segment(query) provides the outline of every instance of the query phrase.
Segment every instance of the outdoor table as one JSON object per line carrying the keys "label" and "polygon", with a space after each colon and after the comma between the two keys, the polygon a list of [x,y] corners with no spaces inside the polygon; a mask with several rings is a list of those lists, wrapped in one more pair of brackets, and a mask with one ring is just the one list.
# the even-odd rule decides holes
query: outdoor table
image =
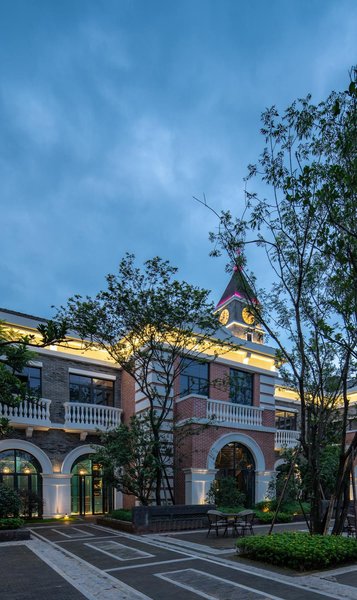
{"label": "outdoor table", "polygon": [[248,517],[254,512],[250,510],[244,510],[239,512],[233,513],[222,513],[222,517],[226,518],[227,525],[227,529],[232,526],[232,536],[235,531],[237,536],[243,535],[248,525]]}

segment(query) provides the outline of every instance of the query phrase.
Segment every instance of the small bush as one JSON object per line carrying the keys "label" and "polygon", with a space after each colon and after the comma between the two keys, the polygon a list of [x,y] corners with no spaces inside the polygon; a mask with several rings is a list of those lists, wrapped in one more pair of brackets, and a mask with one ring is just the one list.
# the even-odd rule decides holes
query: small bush
{"label": "small bush", "polygon": [[236,544],[240,555],[245,556],[254,560],[258,560],[280,566],[289,567],[296,570],[308,570],[332,567],[339,564],[355,561],[357,557],[357,540],[339,536],[310,535],[306,533],[292,532],[286,532],[270,535],[245,537],[238,539]]}
{"label": "small bush", "polygon": [[0,521],[0,530],[14,529],[18,529],[24,525],[24,521],[22,519],[18,518],[1,518]]}
{"label": "small bush", "polygon": [[208,492],[207,499],[209,503],[219,506],[240,506],[244,504],[246,499],[245,494],[238,489],[235,478],[231,477],[225,477],[213,481]]}
{"label": "small bush", "polygon": [[0,518],[18,517],[20,511],[21,505],[21,500],[19,494],[15,491],[11,489],[4,484],[0,484]]}
{"label": "small bush", "polygon": [[[274,517],[275,512],[269,512],[255,511],[256,517],[260,522],[264,524],[268,524],[272,522]],[[292,513],[279,512],[277,516],[276,523],[287,523],[292,521],[293,517]]]}
{"label": "small bush", "polygon": [[41,517],[43,512],[43,501],[42,497],[35,492],[27,490],[21,490],[19,494],[21,499],[22,506],[21,513],[24,517],[29,518],[36,516]]}
{"label": "small bush", "polygon": [[245,508],[244,506],[218,506],[217,509],[218,510],[224,513],[237,513],[242,511],[246,509]]}
{"label": "small bush", "polygon": [[112,511],[109,516],[114,519],[131,522],[132,520],[132,510],[118,509],[113,511]]}

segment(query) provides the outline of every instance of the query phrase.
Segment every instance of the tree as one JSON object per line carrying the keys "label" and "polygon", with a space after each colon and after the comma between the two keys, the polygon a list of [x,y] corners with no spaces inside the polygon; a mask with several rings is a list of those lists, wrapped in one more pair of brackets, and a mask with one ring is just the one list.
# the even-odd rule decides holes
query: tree
{"label": "tree", "polygon": [[161,492],[164,484],[171,502],[174,498],[167,458],[168,454],[168,444],[173,444],[173,409],[175,399],[179,393],[179,377],[188,364],[195,360],[201,361],[214,360],[218,352],[222,353],[232,348],[228,336],[215,337],[220,325],[217,316],[213,315],[214,306],[208,300],[208,291],[174,279],[177,269],[158,257],[146,261],[143,271],[136,267],[134,254],[126,254],[119,264],[118,273],[107,275],[107,289],[99,292],[94,298],[77,296],[69,299],[67,305],[59,310],[58,318],[66,321],[88,346],[94,345],[106,351],[115,363],[133,378],[138,392],[145,407],[145,418],[152,436],[151,449],[155,471],[155,483],[153,487],[156,503],[161,504]]}
{"label": "tree", "polygon": [[[215,245],[214,256],[225,250],[233,263],[245,272],[250,310],[277,345],[277,363],[286,382],[297,390],[301,405],[301,449],[306,461],[310,486],[312,532],[322,533],[326,526],[326,515],[322,509],[324,479],[322,456],[330,444],[332,429],[340,450],[339,467],[333,487],[337,505],[334,533],[341,533],[349,499],[349,478],[357,444],[357,435],[347,450],[345,446],[348,411],[348,383],[355,370],[357,331],[357,290],[356,193],[357,151],[356,72],[353,68],[348,90],[330,95],[325,102],[314,106],[310,96],[293,103],[281,117],[274,106],[262,114],[262,131],[266,145],[257,165],[250,165],[247,181],[260,177],[269,200],[247,190],[243,216],[234,219],[229,212],[218,213],[219,229],[210,236]],[[264,253],[267,264],[271,269],[273,283],[269,291],[259,289],[254,275],[245,268],[244,249],[251,243]]]}
{"label": "tree", "polygon": [[[38,330],[38,335],[22,335],[13,330],[3,322],[0,322],[0,350],[1,354],[0,369],[0,404],[8,406],[15,406],[21,401],[26,400],[30,402],[34,402],[38,400],[37,395],[30,391],[21,377],[21,373],[28,364],[37,354],[29,348],[44,347],[53,343],[62,342],[66,334],[67,324],[63,321],[56,322],[47,320],[46,324],[39,325]],[[5,418],[0,418],[0,438],[10,433],[9,420]]]}
{"label": "tree", "polygon": [[153,488],[156,478],[157,464],[153,453],[154,445],[154,439],[148,418],[144,416],[140,417],[135,415],[130,418],[129,424],[122,423],[115,429],[101,436],[102,447],[98,447],[95,458],[103,467],[105,480],[124,494],[133,495],[138,499],[142,505],[149,505],[151,501]]}

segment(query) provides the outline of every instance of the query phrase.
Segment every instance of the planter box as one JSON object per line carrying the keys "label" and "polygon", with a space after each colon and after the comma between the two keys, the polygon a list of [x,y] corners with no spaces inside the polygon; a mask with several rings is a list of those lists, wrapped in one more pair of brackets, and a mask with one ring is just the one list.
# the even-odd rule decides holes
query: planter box
{"label": "planter box", "polygon": [[133,508],[133,520],[135,531],[139,533],[153,532],[156,533],[168,531],[176,531],[205,528],[208,527],[207,511],[217,508],[213,505],[205,504],[207,505],[177,505],[155,506],[142,506]]}
{"label": "planter box", "polygon": [[98,517],[96,520],[97,525],[101,525],[103,526],[112,528],[116,530],[123,531],[129,533],[135,533],[134,527],[132,522],[117,519],[113,519],[109,517]]}
{"label": "planter box", "polygon": [[21,528],[17,529],[0,530],[0,543],[2,542],[17,541],[27,540],[31,539],[30,533],[29,529],[24,528]]}

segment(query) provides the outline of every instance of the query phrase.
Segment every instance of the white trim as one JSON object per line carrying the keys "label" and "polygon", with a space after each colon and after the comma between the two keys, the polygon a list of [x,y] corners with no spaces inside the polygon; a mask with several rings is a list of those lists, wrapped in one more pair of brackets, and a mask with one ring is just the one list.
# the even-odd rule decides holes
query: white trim
{"label": "white trim", "polygon": [[8,439],[0,441],[0,452],[7,450],[12,450],[16,449],[25,451],[32,455],[37,459],[41,466],[43,474],[53,474],[53,467],[51,462],[49,458],[44,451],[34,444],[33,443],[17,439]]}
{"label": "white trim", "polygon": [[32,360],[28,362],[26,366],[42,368],[43,366],[43,362],[41,361]]}
{"label": "white trim", "polygon": [[113,381],[114,381],[118,378],[115,376],[100,372],[92,371],[81,369],[72,368],[68,368],[68,372],[71,374],[83,375],[85,376],[103,379]]}
{"label": "white trim", "polygon": [[240,443],[248,448],[251,452],[255,461],[255,471],[266,471],[264,454],[256,441],[246,434],[232,432],[224,435],[214,442],[208,453],[207,462],[207,469],[214,469],[217,456],[220,450],[226,445],[232,442]]}
{"label": "white trim", "polygon": [[60,352],[43,348],[39,348],[37,346],[35,352],[38,354],[42,354],[48,356],[59,358],[66,360],[71,360],[77,362],[103,366],[111,369],[120,370],[120,368],[116,363],[112,363],[108,360],[103,360],[91,358],[81,355],[64,352]]}
{"label": "white trim", "polygon": [[278,467],[284,464],[286,464],[286,460],[281,458],[279,458],[279,459],[275,461],[274,466],[274,471],[276,471]]}
{"label": "white trim", "polygon": [[89,454],[93,454],[97,451],[90,445],[83,445],[75,448],[67,454],[63,461],[61,469],[61,474],[70,474],[73,465],[76,459],[84,455]]}
{"label": "white trim", "polygon": [[290,407],[283,406],[277,405],[275,405],[275,410],[280,410],[288,412],[297,413],[299,412],[298,409],[297,409]]}

